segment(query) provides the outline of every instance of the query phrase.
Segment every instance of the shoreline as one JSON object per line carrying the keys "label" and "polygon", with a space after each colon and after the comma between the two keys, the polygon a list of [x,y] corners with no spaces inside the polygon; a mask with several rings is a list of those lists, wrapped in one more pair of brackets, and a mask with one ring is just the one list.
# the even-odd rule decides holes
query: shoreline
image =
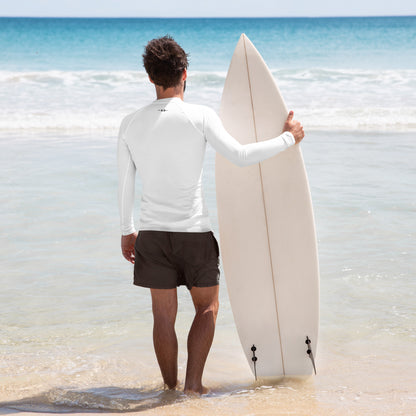
{"label": "shoreline", "polygon": [[[256,382],[249,376],[249,370],[240,374],[245,374],[240,383],[236,383],[235,375],[233,384],[224,383],[225,378],[216,374],[215,368],[217,348],[213,350],[206,373],[207,386],[213,388],[209,394],[198,397],[188,397],[180,391],[163,391],[162,384],[136,387],[110,385],[104,386],[95,385],[69,388],[57,387],[32,396],[12,401],[1,400],[0,405],[0,413],[4,411],[8,414],[15,413],[29,415],[70,413],[74,415],[127,413],[133,415],[167,415],[171,416],[188,415],[198,416],[215,414],[216,416],[237,415],[271,415],[275,416],[291,414],[312,416],[349,416],[354,415],[369,416],[375,413],[379,415],[410,415],[416,408],[416,380],[412,377],[416,370],[416,363],[411,361],[412,345],[402,349],[400,357],[391,357],[387,354],[382,355],[370,345],[360,349],[351,345],[339,346],[356,352],[346,356],[337,346],[327,343],[327,335],[323,334],[317,360],[318,375],[305,378],[286,377],[270,382],[263,380]],[[156,374],[158,370],[156,360],[154,364]],[[219,377],[223,382],[218,385]]]}

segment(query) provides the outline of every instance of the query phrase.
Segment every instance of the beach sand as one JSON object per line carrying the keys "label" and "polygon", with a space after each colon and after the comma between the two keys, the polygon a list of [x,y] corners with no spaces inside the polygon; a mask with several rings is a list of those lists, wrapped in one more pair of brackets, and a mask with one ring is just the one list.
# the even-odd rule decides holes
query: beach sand
{"label": "beach sand", "polygon": [[[284,378],[277,380],[250,380],[248,372],[241,383],[218,383],[218,374],[215,370],[216,349],[213,349],[205,377],[208,386],[212,387],[211,393],[197,398],[186,396],[181,392],[163,391],[160,385],[148,388],[126,388],[114,386],[91,386],[86,389],[72,389],[56,388],[38,395],[7,403],[4,399],[0,402],[0,413],[33,415],[70,412],[75,415],[97,413],[110,415],[119,412],[134,415],[204,416],[249,415],[345,416],[396,415],[410,416],[416,414],[416,364],[414,359],[414,348],[388,345],[398,351],[393,358],[383,351],[383,345],[362,345],[364,341],[353,340],[340,346],[339,352],[334,353],[326,343],[328,332],[325,328],[321,337],[320,349],[317,362],[318,375],[307,378]],[[344,354],[342,348],[350,352]],[[244,359],[240,362],[244,368]]]}

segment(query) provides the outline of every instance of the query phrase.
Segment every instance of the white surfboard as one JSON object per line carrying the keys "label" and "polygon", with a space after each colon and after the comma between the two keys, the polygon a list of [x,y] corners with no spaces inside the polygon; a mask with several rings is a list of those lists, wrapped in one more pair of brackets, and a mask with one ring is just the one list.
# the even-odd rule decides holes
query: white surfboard
{"label": "white surfboard", "polygon": [[[310,192],[300,145],[296,145],[258,164],[245,167],[238,167],[217,153],[216,158],[216,188],[222,262],[230,300],[236,325],[244,352],[255,377],[277,377],[285,375],[310,375],[313,371],[313,357],[316,353],[319,315],[319,277],[316,236]],[[220,115],[226,130],[242,144],[269,139],[280,135],[288,112],[274,79],[261,56],[247,37],[242,34],[231,61],[223,92]]]}

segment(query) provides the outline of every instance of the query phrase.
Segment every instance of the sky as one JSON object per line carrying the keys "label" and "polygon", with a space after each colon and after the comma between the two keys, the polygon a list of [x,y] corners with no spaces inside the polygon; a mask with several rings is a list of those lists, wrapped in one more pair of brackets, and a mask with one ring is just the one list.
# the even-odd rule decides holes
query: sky
{"label": "sky", "polygon": [[397,15],[416,15],[416,0],[350,0],[346,1],[326,0],[213,0],[207,1],[185,0],[30,0],[0,0],[0,16],[66,17],[308,17],[331,16],[374,16]]}

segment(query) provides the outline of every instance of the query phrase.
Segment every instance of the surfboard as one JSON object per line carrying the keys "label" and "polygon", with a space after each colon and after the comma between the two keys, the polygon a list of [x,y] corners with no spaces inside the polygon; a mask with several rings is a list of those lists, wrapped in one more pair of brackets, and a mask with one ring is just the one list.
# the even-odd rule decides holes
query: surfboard
{"label": "surfboard", "polygon": [[[300,145],[296,144],[281,153],[254,165],[238,167],[217,152],[215,166],[220,248],[223,268],[230,301],[241,344],[251,369],[256,377],[278,377],[288,375],[309,375],[314,371],[319,319],[319,270],[315,226],[309,185]],[[273,76],[259,53],[247,37],[242,34],[234,52],[225,82],[220,109],[220,116],[227,131],[242,144],[269,139],[281,134],[288,111]]]}

